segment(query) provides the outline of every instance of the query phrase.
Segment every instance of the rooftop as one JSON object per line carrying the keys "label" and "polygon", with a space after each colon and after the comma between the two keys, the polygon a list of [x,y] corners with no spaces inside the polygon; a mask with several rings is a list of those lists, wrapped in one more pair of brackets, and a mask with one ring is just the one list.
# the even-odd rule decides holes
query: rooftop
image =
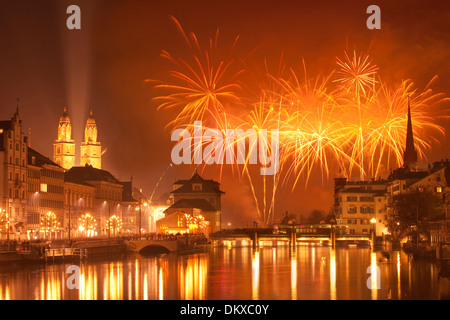
{"label": "rooftop", "polygon": [[[209,180],[203,179],[197,172],[188,180],[179,180],[175,182],[175,185],[183,185],[175,190],[170,193],[225,193],[220,190],[220,184],[213,180]],[[193,184],[198,184],[199,182],[202,186],[201,190],[194,191]]]}
{"label": "rooftop", "polygon": [[90,165],[86,164],[85,166],[81,167],[73,167],[65,173],[65,179],[70,182],[74,182],[95,181],[101,181],[108,182],[116,184],[121,184],[112,174],[105,170],[95,168]]}
{"label": "rooftop", "polygon": [[180,199],[180,200],[176,202],[164,211],[165,212],[171,209],[194,208],[199,209],[203,211],[217,211],[209,202],[204,199]]}

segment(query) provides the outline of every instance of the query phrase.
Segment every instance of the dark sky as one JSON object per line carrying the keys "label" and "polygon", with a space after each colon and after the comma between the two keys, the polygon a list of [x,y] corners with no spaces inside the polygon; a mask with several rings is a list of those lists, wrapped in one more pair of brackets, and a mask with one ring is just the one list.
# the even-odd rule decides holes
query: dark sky
{"label": "dark sky", "polygon": [[[185,30],[194,32],[204,42],[220,28],[220,42],[229,43],[239,34],[239,49],[243,54],[260,45],[262,54],[275,61],[283,53],[286,61],[293,66],[299,65],[304,57],[310,73],[326,73],[337,67],[335,56],[342,56],[345,49],[369,52],[384,78],[394,82],[409,78],[422,89],[435,74],[440,75],[434,90],[450,94],[450,1],[308,1],[247,1],[193,0],[187,1],[89,0],[3,0],[0,4],[0,119],[9,119],[14,113],[17,98],[20,98],[20,110],[25,133],[31,128],[31,146],[51,158],[59,118],[65,105],[72,119],[73,135],[79,148],[89,110],[93,110],[99,130],[99,141],[108,149],[102,160],[104,169],[108,170],[121,180],[128,180],[132,175],[137,185],[143,188],[146,194],[152,194],[159,179],[170,163],[170,132],[163,128],[173,115],[166,112],[157,112],[151,99],[157,93],[144,83],[145,79],[160,79],[165,77],[168,70],[159,56],[163,49],[183,56],[185,48],[181,38],[168,15],[173,15],[179,20]],[[313,179],[308,188],[298,187],[292,193],[290,188],[281,188],[276,204],[277,215],[287,210],[297,214],[306,214],[316,208],[328,211],[332,203],[331,185],[329,180]],[[242,225],[253,219],[252,199],[245,183],[226,173],[222,179],[222,188],[225,192],[223,220]],[[174,180],[188,177],[192,173],[193,167],[182,166],[168,169],[163,180],[154,193],[156,197],[169,190]],[[381,8],[382,30],[367,30],[366,25],[366,7],[375,3]],[[66,9],[71,3],[81,7],[82,30],[67,30],[66,25]],[[427,157],[432,160],[449,157],[449,141],[442,141],[443,147],[435,148]],[[217,168],[205,168],[204,177],[219,180]]]}

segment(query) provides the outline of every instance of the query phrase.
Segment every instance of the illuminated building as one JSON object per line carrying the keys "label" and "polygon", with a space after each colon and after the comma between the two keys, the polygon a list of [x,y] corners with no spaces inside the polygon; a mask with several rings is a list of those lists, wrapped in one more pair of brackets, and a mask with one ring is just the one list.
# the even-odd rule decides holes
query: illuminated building
{"label": "illuminated building", "polygon": [[4,210],[8,216],[9,222],[9,232],[1,235],[2,238],[14,239],[16,235],[23,236],[26,231],[25,222],[26,224],[26,207],[27,203],[26,196],[27,153],[28,151],[27,147],[28,139],[22,132],[22,121],[19,117],[18,107],[15,113],[11,120],[0,121],[0,163],[1,167],[0,172],[0,210]]}
{"label": "illuminated building", "polygon": [[72,129],[69,115],[65,107],[63,114],[60,118],[58,128],[58,138],[54,142],[53,161],[62,167],[67,170],[75,165],[75,144],[72,138]]}
{"label": "illuminated building", "polygon": [[111,173],[105,170],[98,169],[86,164],[85,166],[79,167],[73,167],[65,173],[65,178],[66,182],[70,182],[78,184],[86,184],[95,188],[95,197],[93,203],[93,213],[96,220],[98,229],[97,231],[98,235],[104,235],[108,234],[107,225],[109,218],[114,215],[119,217],[121,220],[123,205],[122,207],[123,186]]}
{"label": "illuminated building", "polygon": [[[94,205],[96,189],[95,187],[82,181],[77,182],[65,180],[64,187],[64,225],[67,229],[68,233],[70,227],[70,237],[73,238],[79,236],[86,236],[85,232],[79,228],[82,218],[88,214],[94,215]],[[94,236],[95,232],[93,232]]]}
{"label": "illuminated building", "polygon": [[86,122],[84,140],[81,144],[80,151],[81,162],[81,166],[84,166],[86,164],[93,166],[95,168],[101,169],[101,157],[102,153],[101,146],[100,142],[97,141],[97,126],[91,110],[89,117]]}
{"label": "illuminated building", "polygon": [[124,232],[139,234],[139,226],[141,229],[141,233],[154,232],[156,227],[154,217],[151,211],[150,201],[143,193],[141,189],[133,187],[133,178],[130,181],[122,182],[123,188],[123,196],[122,202],[123,208],[122,215],[123,226]]}
{"label": "illuminated building", "polygon": [[202,216],[209,224],[210,232],[215,232],[221,230],[221,197],[224,193],[220,188],[220,184],[213,180],[209,180],[203,179],[197,172],[188,180],[179,180],[174,183],[170,198],[170,207],[165,210],[165,218],[161,219],[157,221],[157,231],[163,225],[169,228],[179,225],[179,219],[175,219],[173,214],[187,214],[193,216]]}
{"label": "illuminated building", "polygon": [[[28,153],[27,176],[26,180],[27,186],[27,215],[26,222],[28,237],[30,239],[43,238],[61,239],[64,238],[64,229],[66,225],[64,217],[64,191],[65,187],[64,178],[65,169],[33,149],[28,146]],[[45,220],[49,212],[53,214],[52,218],[55,224],[53,231],[42,225],[43,218]],[[59,225],[58,229],[55,225]]]}
{"label": "illuminated building", "polygon": [[[387,232],[386,226],[388,221],[387,208],[386,180],[374,181],[349,181],[345,178],[335,178],[335,191],[334,195],[335,199],[334,207],[337,224],[346,226],[345,231],[346,234],[365,235],[371,234],[375,230],[377,236],[381,236]],[[371,222],[372,218],[376,222],[374,226]]]}
{"label": "illuminated building", "polygon": [[221,214],[204,199],[181,199],[172,205],[164,211],[165,217],[157,221],[157,231],[161,233],[176,233],[178,232],[182,234],[187,232],[190,233],[203,233],[207,236],[212,232],[219,231],[211,228],[215,225],[217,215]]}

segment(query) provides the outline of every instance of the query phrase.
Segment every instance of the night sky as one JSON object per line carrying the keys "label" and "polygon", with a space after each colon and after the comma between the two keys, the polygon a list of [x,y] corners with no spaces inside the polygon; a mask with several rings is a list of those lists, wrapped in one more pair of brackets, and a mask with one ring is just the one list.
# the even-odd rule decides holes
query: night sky
{"label": "night sky", "polygon": [[[136,186],[141,187],[149,197],[155,189],[155,198],[170,190],[174,180],[188,178],[195,168],[187,166],[169,168],[156,190],[155,186],[171,161],[170,131],[163,128],[174,115],[169,112],[157,112],[155,103],[150,100],[157,94],[144,80],[165,78],[169,69],[160,56],[162,49],[181,55],[187,54],[180,35],[169,18],[170,14],[178,19],[185,30],[195,32],[200,42],[206,41],[220,28],[220,43],[229,44],[239,35],[238,53],[244,55],[259,46],[258,53],[274,63],[283,55],[286,63],[294,67],[301,65],[304,58],[310,74],[325,73],[336,68],[336,56],[342,56],[344,50],[368,52],[384,78],[393,82],[410,79],[421,89],[438,73],[439,77],[433,89],[450,95],[450,1],[279,1],[226,1],[212,0],[198,1],[90,0],[86,1],[38,0],[2,0],[0,4],[0,119],[5,120],[13,116],[16,106],[16,99],[20,98],[19,107],[25,135],[31,127],[31,146],[51,159],[53,155],[53,142],[56,138],[59,118],[66,105],[72,121],[73,134],[77,147],[77,165],[79,161],[79,147],[84,131],[85,122],[92,108],[98,126],[99,140],[107,151],[102,160],[102,168],[108,170],[120,180],[129,180],[132,175]],[[327,212],[332,204],[332,180],[323,180],[318,177],[311,180],[307,189],[299,185],[292,193],[290,187],[282,188],[275,204],[278,217],[287,210],[296,214],[307,214],[313,209],[321,209]],[[226,193],[223,202],[223,222],[231,221],[238,227],[255,219],[252,200],[246,183],[226,172],[221,178],[222,188]],[[73,3],[81,7],[82,30],[67,30],[66,25],[66,8]],[[381,7],[381,30],[367,30],[366,25],[366,9],[371,3]],[[426,155],[430,162],[450,157],[450,144],[447,138]],[[203,173],[204,178],[219,180],[219,170],[208,166]],[[450,124],[443,122],[445,128]]]}

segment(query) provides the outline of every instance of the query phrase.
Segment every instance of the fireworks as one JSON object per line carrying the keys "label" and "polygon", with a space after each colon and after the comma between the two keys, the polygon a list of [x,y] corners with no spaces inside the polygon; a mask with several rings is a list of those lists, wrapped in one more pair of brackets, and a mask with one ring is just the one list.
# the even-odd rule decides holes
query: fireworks
{"label": "fireworks", "polygon": [[[300,183],[306,187],[313,172],[317,170],[321,172],[323,181],[329,178],[332,172],[339,171],[350,178],[355,174],[362,180],[368,177],[377,178],[402,164],[405,145],[408,101],[410,101],[416,148],[421,159],[434,141],[429,132],[436,133],[438,137],[444,135],[444,129],[436,123],[437,116],[432,107],[449,100],[442,94],[434,94],[430,88],[434,78],[423,92],[419,91],[409,79],[396,86],[389,85],[377,74],[378,69],[369,56],[344,53],[344,59],[337,58],[337,69],[322,76],[308,77],[304,61],[303,77],[299,77],[297,72],[280,64],[275,75],[271,74],[265,60],[258,77],[248,77],[252,83],[237,83],[244,69],[233,59],[217,59],[217,36],[210,40],[208,50],[202,50],[194,33],[187,36],[177,21],[173,19],[188,46],[194,55],[191,61],[175,57],[164,51],[162,55],[176,66],[176,70],[170,72],[171,82],[157,84],[156,88],[172,91],[167,95],[156,97],[160,109],[180,109],[169,126],[173,129],[180,125],[192,130],[194,121],[201,121],[209,127],[218,129],[225,133],[228,128],[279,130],[279,170],[273,177],[261,176],[258,170],[253,170],[249,159],[235,167],[249,181],[259,219],[265,224],[269,223],[274,214],[275,198],[280,183],[290,186],[292,190]],[[256,147],[247,141],[248,151]],[[256,74],[253,69],[248,74]]]}
{"label": "fireworks", "polygon": [[172,17],[172,21],[174,22],[192,54],[189,59],[178,58],[166,51],[162,52],[161,56],[173,64],[174,68],[170,73],[170,82],[158,82],[155,88],[168,91],[167,95],[156,97],[155,99],[159,104],[159,109],[181,109],[177,116],[169,125],[171,127],[191,123],[195,120],[202,120],[205,122],[209,117],[216,118],[225,110],[225,103],[237,104],[239,99],[237,93],[241,89],[235,80],[242,71],[233,59],[222,59],[217,56],[218,46],[218,30],[214,38],[210,38],[208,50],[203,51],[195,34],[191,33],[187,35],[182,28],[178,21]]}

